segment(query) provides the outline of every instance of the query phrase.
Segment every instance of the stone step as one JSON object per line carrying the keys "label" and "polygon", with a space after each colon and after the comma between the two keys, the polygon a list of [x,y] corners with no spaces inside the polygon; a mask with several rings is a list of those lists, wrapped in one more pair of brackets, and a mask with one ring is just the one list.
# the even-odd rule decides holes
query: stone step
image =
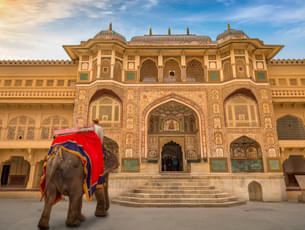
{"label": "stone step", "polygon": [[211,186],[208,183],[204,182],[170,182],[160,181],[158,182],[148,182],[144,185],[147,186],[169,186],[173,187],[173,186],[177,187],[186,186]]}
{"label": "stone step", "polygon": [[167,185],[159,186],[158,185],[154,186],[147,186],[143,185],[145,186],[139,186],[138,189],[143,189],[160,190],[182,190],[186,191],[193,190],[212,190],[216,188],[213,186],[171,186]]}
{"label": "stone step", "polygon": [[185,190],[167,189],[134,189],[130,192],[139,193],[143,193],[160,194],[191,194],[189,193],[196,194],[215,194],[220,193],[220,191],[212,189],[200,190],[194,190],[188,189],[190,190]]}
{"label": "stone step", "polygon": [[246,201],[243,201],[239,200],[221,203],[143,203],[127,201],[123,201],[115,199],[113,199],[111,203],[129,207],[145,207],[160,208],[158,207],[167,208],[165,207],[172,208],[179,208],[177,207],[184,208],[205,207],[229,207],[241,205],[246,203]]}
{"label": "stone step", "polygon": [[215,198],[141,198],[135,197],[121,196],[116,199],[123,201],[135,202],[142,203],[221,203],[235,201],[238,199],[235,197]]}
{"label": "stone step", "polygon": [[192,194],[188,193],[182,194],[160,194],[142,193],[126,193],[122,195],[131,197],[148,198],[222,198],[227,197],[230,195],[227,193],[207,194]]}

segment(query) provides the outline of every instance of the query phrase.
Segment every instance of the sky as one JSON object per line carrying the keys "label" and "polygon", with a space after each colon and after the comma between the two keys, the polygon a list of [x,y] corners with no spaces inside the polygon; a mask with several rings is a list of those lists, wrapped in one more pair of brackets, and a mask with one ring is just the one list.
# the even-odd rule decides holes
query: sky
{"label": "sky", "polygon": [[212,41],[227,28],[227,24],[231,24],[231,28],[243,30],[251,38],[259,38],[266,44],[284,45],[283,50],[274,58],[287,59],[305,59],[305,0],[192,0],[98,0],[0,0],[0,60],[66,59],[70,59],[61,45],[75,45],[94,37],[99,31],[107,29],[112,21],[113,30],[125,36],[128,41],[134,36],[148,34],[151,26],[153,34],[166,34],[170,26],[172,34],[185,34],[188,26],[192,34],[211,36]]}

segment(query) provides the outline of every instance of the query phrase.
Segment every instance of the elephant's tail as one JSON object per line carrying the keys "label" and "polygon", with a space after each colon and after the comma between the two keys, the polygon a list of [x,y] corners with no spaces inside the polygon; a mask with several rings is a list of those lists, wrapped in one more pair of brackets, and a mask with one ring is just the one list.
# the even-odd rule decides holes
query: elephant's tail
{"label": "elephant's tail", "polygon": [[41,200],[44,197],[46,192],[48,188],[48,186],[50,182],[54,176],[56,171],[58,168],[60,164],[60,162],[63,158],[62,148],[58,147],[54,155],[54,157],[52,161],[50,173],[48,178],[46,178],[46,183],[45,187],[44,192],[42,195]]}

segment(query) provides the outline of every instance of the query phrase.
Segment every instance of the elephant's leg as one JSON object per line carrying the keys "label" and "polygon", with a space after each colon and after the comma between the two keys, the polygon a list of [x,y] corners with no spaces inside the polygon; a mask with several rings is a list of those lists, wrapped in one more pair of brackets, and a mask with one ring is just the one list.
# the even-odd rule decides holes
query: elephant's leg
{"label": "elephant's leg", "polygon": [[105,206],[106,211],[109,209],[110,205],[109,199],[108,188],[109,185],[108,180],[108,175],[110,174],[106,174],[105,177],[105,185],[104,190],[105,196],[106,208]]}
{"label": "elephant's leg", "polygon": [[107,215],[106,204],[105,195],[105,191],[104,189],[106,188],[98,188],[100,189],[96,189],[95,194],[97,202],[96,210],[95,212],[95,216],[102,217],[106,216]]}
{"label": "elephant's leg", "polygon": [[56,188],[55,184],[54,184],[50,182],[48,186],[48,190],[46,192],[46,198],[43,211],[39,222],[37,226],[41,229],[48,229],[49,227],[49,222],[52,206],[56,198],[57,191]]}
{"label": "elephant's leg", "polygon": [[78,211],[79,209],[78,216],[79,220],[81,221],[85,221],[86,218],[85,217],[82,213],[81,211],[82,209],[82,195],[81,198],[79,202],[79,206]]}
{"label": "elephant's leg", "polygon": [[79,210],[81,206],[82,198],[82,196],[77,193],[75,194],[71,194],[69,197],[69,205],[68,214],[66,222],[66,225],[70,227],[75,227],[80,225],[80,214],[81,210]]}

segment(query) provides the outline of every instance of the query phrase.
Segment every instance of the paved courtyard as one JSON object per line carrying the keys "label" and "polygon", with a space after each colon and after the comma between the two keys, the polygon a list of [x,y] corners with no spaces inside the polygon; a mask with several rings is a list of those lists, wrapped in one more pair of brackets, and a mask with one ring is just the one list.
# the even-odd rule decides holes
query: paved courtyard
{"label": "paved courtyard", "polygon": [[[83,212],[88,219],[77,229],[98,230],[134,230],[138,229],[153,230],[157,229],[164,230],[178,230],[183,229],[202,230],[206,229],[211,230],[220,230],[224,229],[229,230],[274,230],[272,229],[281,230],[305,230],[305,204],[301,204],[293,202],[273,203],[251,203],[241,206],[229,208],[129,208],[116,205],[111,206],[109,214],[106,218],[98,218],[94,216],[95,205],[95,201],[89,202],[84,201]],[[43,207],[43,203],[36,200],[4,199],[0,199],[0,228],[5,230],[26,229],[35,229]],[[65,225],[65,220],[67,213],[68,201],[62,201],[53,207],[50,224],[52,230],[68,229]]]}

